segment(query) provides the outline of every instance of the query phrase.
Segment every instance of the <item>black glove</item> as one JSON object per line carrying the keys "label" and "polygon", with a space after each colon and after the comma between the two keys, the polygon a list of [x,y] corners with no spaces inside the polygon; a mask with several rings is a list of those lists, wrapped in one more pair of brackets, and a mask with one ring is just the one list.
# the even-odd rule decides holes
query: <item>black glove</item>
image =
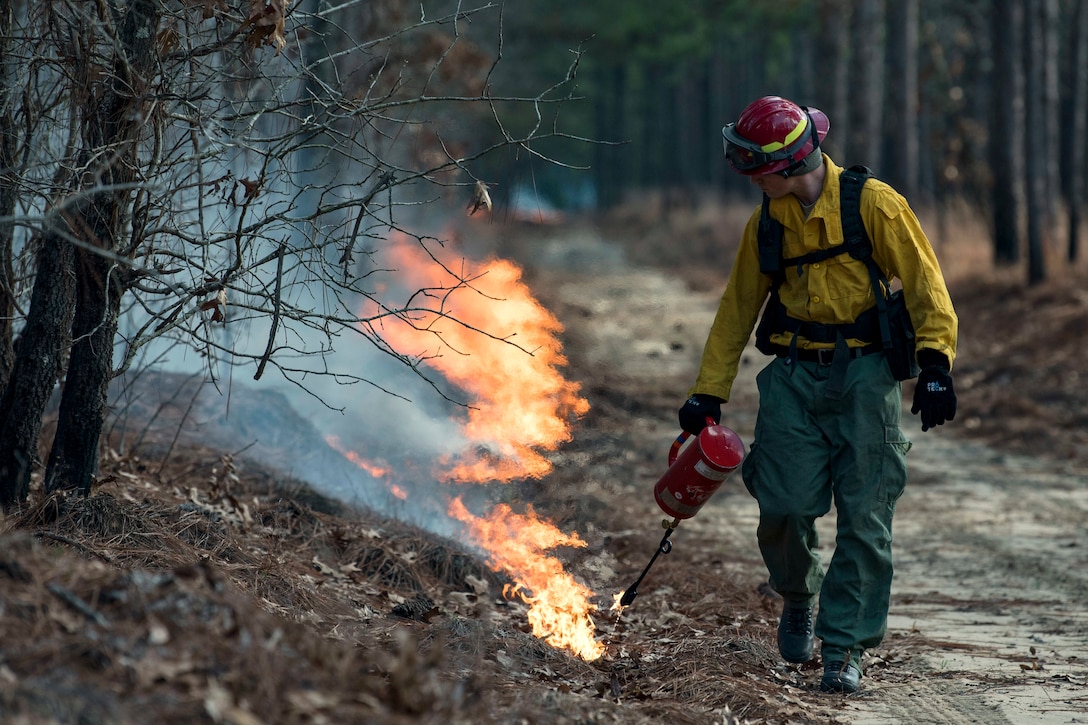
{"label": "black glove", "polygon": [[932,350],[923,350],[917,355],[922,368],[918,376],[911,410],[912,414],[920,413],[923,432],[954,419],[957,406],[957,400],[950,371],[950,366],[945,356]]}
{"label": "black glove", "polygon": [[719,423],[721,418],[721,409],[722,399],[708,394],[693,394],[684,404],[679,411],[679,422],[682,429],[693,435],[698,434],[707,424],[707,417],[712,418],[715,424]]}

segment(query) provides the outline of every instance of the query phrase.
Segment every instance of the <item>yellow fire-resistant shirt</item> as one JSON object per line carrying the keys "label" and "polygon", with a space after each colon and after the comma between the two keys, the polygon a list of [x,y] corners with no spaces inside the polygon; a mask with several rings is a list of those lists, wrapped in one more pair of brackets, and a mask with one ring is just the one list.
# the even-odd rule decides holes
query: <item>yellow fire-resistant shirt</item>
{"label": "yellow fire-resistant shirt", "polygon": [[[901,279],[905,300],[916,334],[916,350],[927,348],[942,352],[952,364],[955,355],[959,323],[934,251],[907,201],[889,185],[874,178],[865,183],[860,198],[861,217],[873,247],[873,258],[889,281]],[[710,394],[728,401],[742,353],[752,333],[771,286],[771,278],[759,271],[757,232],[761,209],[757,207],[745,228],[737,255],[704,349],[698,377],[689,394]],[[848,323],[876,303],[867,265],[845,253],[803,267],[799,276],[796,268],[787,269],[779,294],[789,316],[799,319],[827,324]],[[821,193],[807,220],[796,197],[792,195],[770,201],[770,215],[783,224],[783,259],[788,259],[844,243],[840,217],[840,176],[843,170],[824,154],[826,173]],[[832,347],[829,343],[814,343],[798,336],[798,349]],[[786,333],[771,336],[773,343],[789,346],[793,335]],[[880,341],[850,339],[851,347]]]}

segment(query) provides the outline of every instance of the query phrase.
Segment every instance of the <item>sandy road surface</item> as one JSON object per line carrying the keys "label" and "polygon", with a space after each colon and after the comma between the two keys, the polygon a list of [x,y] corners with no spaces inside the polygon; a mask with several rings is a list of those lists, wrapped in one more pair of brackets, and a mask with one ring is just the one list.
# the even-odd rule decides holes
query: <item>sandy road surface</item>
{"label": "sandy road surface", "polygon": [[910,489],[898,509],[896,523],[896,576],[889,637],[879,654],[888,662],[875,671],[869,691],[855,703],[858,723],[896,722],[916,712],[915,721],[942,723],[1088,723],[1088,500],[1088,474],[1037,460],[1015,457],[949,436],[915,438]]}
{"label": "sandy road surface", "polygon": [[[1088,472],[1050,461],[1018,457],[969,441],[954,423],[927,434],[905,410],[905,429],[915,444],[909,456],[911,478],[894,522],[896,574],[888,638],[880,648],[869,653],[862,693],[848,697],[823,695],[813,686],[799,694],[815,715],[853,723],[1088,723]],[[602,390],[639,398],[642,412],[631,419],[631,435],[652,450],[675,435],[675,412],[694,373],[705,334],[714,314],[718,292],[691,292],[684,282],[659,272],[628,267],[614,245],[586,232],[543,243],[522,258],[567,326],[582,363],[602,371]],[[754,502],[741,491],[723,489],[699,516],[684,523],[682,540],[692,542],[703,537],[752,561],[759,561],[753,533],[757,516]],[[738,380],[724,420],[750,442],[755,413],[755,375],[762,363],[754,349]],[[828,516],[821,525],[826,561],[834,548],[832,522]]]}

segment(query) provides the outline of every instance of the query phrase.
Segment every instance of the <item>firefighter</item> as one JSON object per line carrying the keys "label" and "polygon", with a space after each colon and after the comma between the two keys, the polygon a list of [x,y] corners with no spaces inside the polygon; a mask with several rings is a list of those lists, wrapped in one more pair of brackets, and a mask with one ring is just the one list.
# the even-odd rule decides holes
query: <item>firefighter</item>
{"label": "firefighter", "polygon": [[[879,325],[859,325],[861,319],[875,319],[876,292],[868,264],[850,255],[822,253],[843,243],[839,178],[844,172],[819,147],[831,125],[825,113],[772,95],[753,101],[723,132],[726,157],[733,170],[747,177],[763,193],[768,215],[780,228],[778,257],[791,261],[778,278],[762,271],[759,227],[764,207],[757,208],[746,225],[731,272],[706,341],[697,378],[679,412],[681,428],[696,435],[710,418],[720,422],[721,405],[728,401],[742,355],[766,301],[778,303],[786,315],[771,316],[762,349],[774,355],[757,376],[759,406],[754,441],[742,467],[743,481],[760,506],[757,539],[772,585],[785,601],[778,629],[779,652],[787,662],[802,663],[814,658],[815,638],[820,639],[823,670],[820,686],[824,691],[855,692],[860,688],[863,651],[879,644],[885,636],[892,578],[892,520],[896,502],[905,489],[908,440],[901,431],[902,389],[884,353]],[[870,178],[860,190],[860,216],[883,281],[898,280],[915,335],[911,351],[920,369],[911,406],[924,432],[955,418],[956,400],[951,374],[956,351],[958,320],[934,251],[907,201],[888,184]],[[816,519],[829,512],[833,501],[837,512],[835,549],[825,573],[817,548]]]}

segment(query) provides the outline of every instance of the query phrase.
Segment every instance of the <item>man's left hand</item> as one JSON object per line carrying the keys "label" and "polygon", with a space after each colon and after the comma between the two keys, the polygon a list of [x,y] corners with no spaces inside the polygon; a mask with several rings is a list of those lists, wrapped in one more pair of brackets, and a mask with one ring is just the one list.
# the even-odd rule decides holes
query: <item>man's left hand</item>
{"label": "man's left hand", "polygon": [[920,414],[923,432],[954,419],[957,407],[957,398],[954,390],[952,378],[948,369],[941,366],[923,367],[918,377],[911,410],[912,414]]}

